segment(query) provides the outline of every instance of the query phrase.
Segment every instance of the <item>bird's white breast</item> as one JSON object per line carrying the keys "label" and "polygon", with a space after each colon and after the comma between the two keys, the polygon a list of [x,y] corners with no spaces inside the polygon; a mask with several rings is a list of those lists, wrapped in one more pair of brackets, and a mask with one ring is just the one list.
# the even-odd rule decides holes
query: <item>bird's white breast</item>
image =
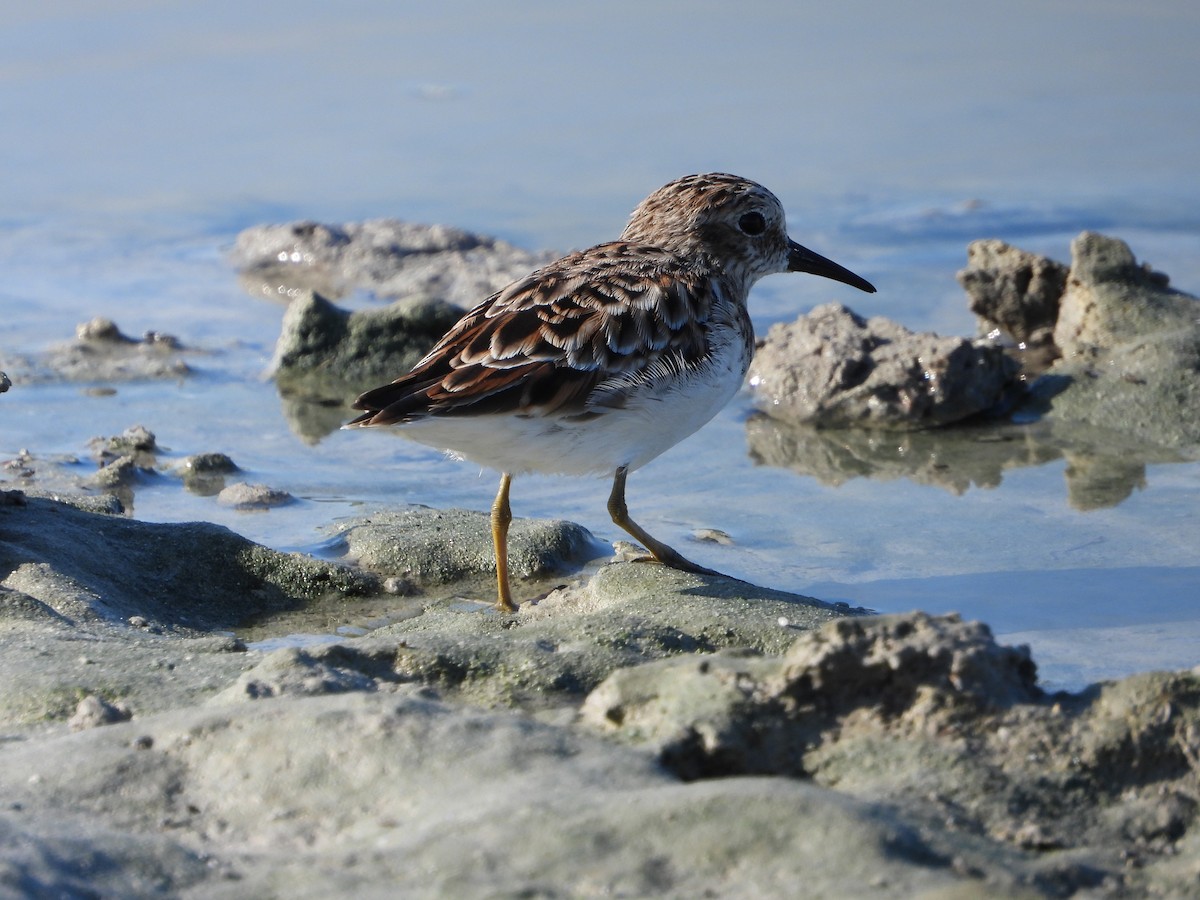
{"label": "bird's white breast", "polygon": [[715,322],[709,334],[709,353],[701,360],[670,376],[645,380],[623,379],[620,385],[623,403],[613,407],[595,407],[589,417],[543,416],[514,414],[425,418],[402,426],[405,436],[490,468],[516,475],[529,472],[572,475],[611,474],[622,465],[634,471],[701,428],[729,402],[740,387],[749,365],[749,343],[739,329]]}

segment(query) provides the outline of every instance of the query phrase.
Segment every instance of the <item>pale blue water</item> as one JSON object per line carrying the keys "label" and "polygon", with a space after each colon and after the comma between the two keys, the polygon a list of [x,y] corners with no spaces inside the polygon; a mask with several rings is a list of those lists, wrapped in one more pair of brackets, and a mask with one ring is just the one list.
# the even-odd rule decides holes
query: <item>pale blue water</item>
{"label": "pale blue water", "polygon": [[[86,397],[77,385],[18,386],[0,399],[0,458],[21,449],[86,456],[86,439],[142,422],[176,453],[225,450],[256,480],[293,492],[303,502],[260,515],[235,514],[165,478],[138,489],[135,514],[148,519],[212,519],[278,548],[315,548],[321,526],[373,503],[488,506],[495,478],[388,435],[338,433],[312,447],[292,435],[265,371],[282,309],[243,295],[223,256],[241,227],[305,217],[337,222],[383,215],[476,228],[530,247],[568,249],[616,236],[633,204],[655,187],[688,171],[728,170],[760,180],[783,199],[794,236],[876,282],[873,297],[816,280],[778,276],[761,283],[752,300],[759,330],[835,298],[866,314],[886,314],[913,328],[967,334],[975,327],[954,277],[970,240],[993,236],[1066,260],[1070,238],[1087,227],[1119,236],[1184,290],[1200,294],[1200,95],[1195,86],[1200,10],[1178,3],[1019,2],[987,4],[610,3],[601,8],[530,2],[515,9],[464,0],[412,12],[395,3],[4,4],[0,44],[0,348],[29,352],[70,337],[77,323],[104,313],[130,333],[164,330],[210,352],[194,361],[201,374],[178,384],[121,385],[115,397]],[[1117,507],[1081,512],[1067,503],[1063,461],[1007,472],[1000,486],[957,495],[905,481],[852,480],[835,489],[785,470],[753,465],[745,452],[743,397],[706,429],[629,480],[631,511],[649,530],[709,565],[755,581],[884,609],[958,610],[1031,643],[1050,683],[1068,686],[1141,668],[1200,663],[1200,465],[1149,465],[1143,486]],[[514,484],[516,514],[568,517],[613,540],[602,481],[529,478]],[[701,526],[729,531],[735,546],[689,545],[687,536]]]}

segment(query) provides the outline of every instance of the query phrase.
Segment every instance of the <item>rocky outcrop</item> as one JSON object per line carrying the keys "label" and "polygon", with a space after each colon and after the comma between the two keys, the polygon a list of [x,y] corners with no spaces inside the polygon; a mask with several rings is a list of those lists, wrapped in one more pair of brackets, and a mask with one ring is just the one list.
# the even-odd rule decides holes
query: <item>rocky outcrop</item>
{"label": "rocky outcrop", "polygon": [[996,239],[974,241],[968,248],[968,267],[958,273],[958,280],[968,295],[970,309],[985,323],[984,332],[998,327],[1020,345],[1038,347],[1052,343],[1061,300],[1068,278],[1068,267],[1048,258],[1020,250]]}
{"label": "rocky outcrop", "polygon": [[[1168,277],[1137,261],[1128,245],[1116,238],[1085,231],[1071,245],[1072,260],[1051,332],[1053,353],[1059,357],[1033,386],[1028,409],[1055,421],[1101,429],[1148,444],[1200,453],[1200,312],[1200,300],[1170,288]],[[995,241],[972,244],[969,268],[959,275],[972,298],[972,306],[985,320],[1015,336],[1036,335],[1045,343],[1049,326],[1045,312],[1056,305],[1050,299],[1061,268]],[[1037,303],[1026,300],[1036,293]]]}
{"label": "rocky outcrop", "polygon": [[176,337],[153,330],[137,339],[123,333],[112,319],[97,317],[78,326],[74,340],[58,344],[42,352],[26,353],[0,350],[0,366],[12,373],[12,378],[0,372],[0,385],[3,391],[15,383],[75,382],[117,382],[176,380],[193,374],[188,360],[201,354],[198,350],[184,347]]}
{"label": "rocky outcrop", "polygon": [[302,291],[293,300],[285,314],[271,365],[271,373],[287,388],[302,387],[308,382],[348,383],[361,386],[389,380],[406,372],[461,315],[461,310],[439,300],[399,302],[383,308],[352,311],[342,309],[312,291]]}
{"label": "rocky outcrop", "polygon": [[951,424],[990,410],[1004,399],[1018,367],[995,345],[913,332],[880,316],[866,320],[841,305],[827,303],[792,323],[772,326],[756,354],[749,375],[757,406],[773,418],[825,428],[855,427],[888,430],[915,430]]}
{"label": "rocky outcrop", "polygon": [[1200,808],[1200,673],[1149,674],[1095,687],[1079,695],[1042,696],[1027,650],[997,646],[986,626],[920,614],[840,620],[802,637],[781,657],[714,657],[670,660],[617,671],[582,704],[582,720],[592,727],[653,751],[664,765],[688,780],[751,774],[802,777],[860,798],[906,810],[909,821],[935,824],[940,837],[973,835],[980,843],[962,858],[969,868],[987,869],[975,854],[989,844],[1032,864],[1031,885],[1059,896],[1093,887],[1105,894],[1189,894],[1200,879],[1197,856],[1185,862],[1175,855],[1195,847]]}
{"label": "rocky outcrop", "polygon": [[251,294],[289,301],[300,291],[313,291],[335,299],[355,290],[384,299],[436,299],[460,307],[471,308],[508,283],[558,256],[550,251],[532,253],[495,238],[444,225],[423,225],[390,218],[338,225],[308,221],[250,227],[239,234],[230,258]]}
{"label": "rocky outcrop", "polygon": [[1042,414],[1057,423],[1108,432],[1148,446],[1200,453],[1200,330],[1200,301],[1170,288],[1168,277],[1137,261],[1127,244],[1117,239],[1086,231],[1073,242],[1071,267],[994,240],[976,241],[968,249],[968,266],[958,276],[987,336],[974,341],[917,334],[883,318],[866,320],[838,305],[821,306],[792,323],[773,326],[755,357],[750,380],[759,409],[783,423],[824,428],[916,430],[967,421],[983,413],[1011,413],[1023,422]]}

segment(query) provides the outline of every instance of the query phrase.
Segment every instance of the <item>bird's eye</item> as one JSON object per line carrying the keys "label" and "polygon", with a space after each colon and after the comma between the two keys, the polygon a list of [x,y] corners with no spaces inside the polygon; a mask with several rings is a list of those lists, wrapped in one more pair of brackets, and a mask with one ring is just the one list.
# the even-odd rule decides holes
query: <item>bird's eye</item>
{"label": "bird's eye", "polygon": [[766,229],[766,221],[763,215],[758,212],[748,212],[740,217],[738,224],[741,231],[750,236],[757,236],[762,234]]}

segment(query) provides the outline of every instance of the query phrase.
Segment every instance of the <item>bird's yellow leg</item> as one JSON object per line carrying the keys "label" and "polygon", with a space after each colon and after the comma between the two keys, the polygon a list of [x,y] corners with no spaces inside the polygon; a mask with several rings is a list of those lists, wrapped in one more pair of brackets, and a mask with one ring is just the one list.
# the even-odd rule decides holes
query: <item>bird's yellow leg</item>
{"label": "bird's yellow leg", "polygon": [[720,573],[691,562],[669,546],[657,540],[629,517],[625,497],[625,486],[627,471],[625,467],[621,467],[616,470],[612,489],[608,502],[608,510],[613,522],[639,541],[657,561],[671,568],[700,574],[721,576]]}
{"label": "bird's yellow leg", "polygon": [[509,496],[511,476],[503,472],[498,492],[491,510],[491,526],[496,566],[498,596],[496,607],[500,612],[515,612],[518,607],[512,600],[508,574],[508,556],[507,541],[508,531],[512,518]]}

